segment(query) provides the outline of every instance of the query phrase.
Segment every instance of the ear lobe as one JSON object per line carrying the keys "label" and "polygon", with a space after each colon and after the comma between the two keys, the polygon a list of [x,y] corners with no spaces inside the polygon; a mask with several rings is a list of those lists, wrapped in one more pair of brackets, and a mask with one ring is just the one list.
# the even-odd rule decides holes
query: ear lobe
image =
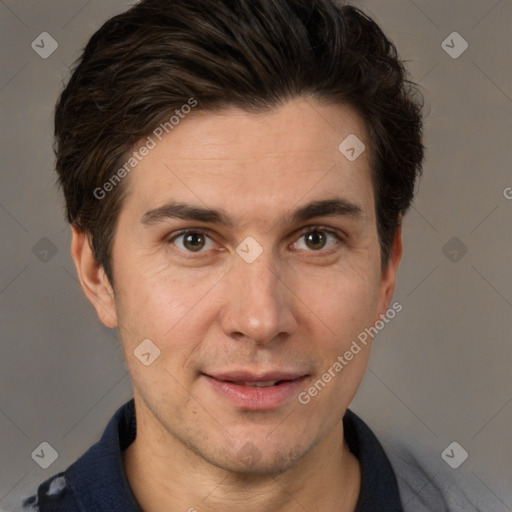
{"label": "ear lobe", "polygon": [[71,254],[75,264],[81,286],[85,294],[95,309],[99,318],[106,327],[114,328],[118,326],[113,289],[106,275],[102,266],[98,264],[91,247],[89,237],[83,232],[72,226],[72,231]]}
{"label": "ear lobe", "polygon": [[399,263],[400,263],[403,251],[401,231],[401,219],[400,217],[391,249],[389,260],[382,272],[380,287],[380,303],[378,313],[379,314],[378,319],[380,319],[380,315],[384,315],[389,307],[394,293]]}

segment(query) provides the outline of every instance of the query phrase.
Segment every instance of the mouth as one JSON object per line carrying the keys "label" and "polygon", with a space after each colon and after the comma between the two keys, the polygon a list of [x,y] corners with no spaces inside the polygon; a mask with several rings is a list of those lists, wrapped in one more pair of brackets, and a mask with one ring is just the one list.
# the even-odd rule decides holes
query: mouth
{"label": "mouth", "polygon": [[285,380],[277,381],[273,380],[275,381],[262,381],[236,382],[230,381],[234,384],[235,384],[247,387],[254,387],[263,388],[278,385],[284,382],[288,382]]}
{"label": "mouth", "polygon": [[202,374],[218,397],[239,409],[246,410],[269,410],[276,409],[282,406],[297,394],[302,387],[305,380],[310,376],[306,373],[298,372],[269,372],[262,374],[243,372],[230,372],[215,374]]}

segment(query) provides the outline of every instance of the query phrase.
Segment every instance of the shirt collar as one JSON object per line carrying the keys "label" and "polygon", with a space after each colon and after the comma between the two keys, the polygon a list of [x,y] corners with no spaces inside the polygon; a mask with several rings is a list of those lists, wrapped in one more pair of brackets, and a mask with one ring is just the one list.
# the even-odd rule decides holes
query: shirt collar
{"label": "shirt collar", "polygon": [[377,510],[381,512],[403,512],[396,475],[382,446],[368,426],[351,410],[347,410],[343,419],[344,429],[344,436],[351,451],[358,459],[361,467],[361,489],[355,512],[371,512]]}
{"label": "shirt collar", "polygon": [[[131,490],[125,472],[122,459],[122,453],[136,438],[136,426],[135,405],[133,398],[119,408],[109,422],[99,442],[94,445],[65,472],[69,489],[78,503],[80,510],[108,510],[112,512],[142,512]],[[351,452],[358,458],[361,468],[361,489],[355,512],[402,512],[402,508],[396,476],[383,448],[369,427],[353,411],[347,410],[343,418],[344,435]]]}

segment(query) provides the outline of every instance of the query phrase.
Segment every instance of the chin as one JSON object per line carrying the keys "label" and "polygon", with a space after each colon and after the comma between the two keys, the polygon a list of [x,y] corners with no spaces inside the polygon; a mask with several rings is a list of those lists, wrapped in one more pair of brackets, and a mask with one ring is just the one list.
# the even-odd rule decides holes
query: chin
{"label": "chin", "polygon": [[218,467],[242,477],[247,476],[259,476],[279,475],[294,467],[307,453],[307,449],[303,446],[299,446],[286,448],[282,446],[273,450],[268,446],[259,446],[248,441],[237,451],[233,452],[231,446],[228,453],[224,452],[220,457],[215,457],[216,460],[210,459],[209,462]]}

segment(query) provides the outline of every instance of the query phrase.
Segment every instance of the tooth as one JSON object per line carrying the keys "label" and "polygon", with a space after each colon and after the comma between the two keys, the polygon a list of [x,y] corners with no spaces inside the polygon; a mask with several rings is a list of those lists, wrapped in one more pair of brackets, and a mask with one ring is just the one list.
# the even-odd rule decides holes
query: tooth
{"label": "tooth", "polygon": [[244,382],[243,385],[249,387],[260,387],[258,388],[269,387],[275,385],[277,381],[266,381],[264,382]]}
{"label": "tooth", "polygon": [[265,382],[260,382],[256,383],[256,387],[269,387],[275,385],[277,381],[267,381]]}

